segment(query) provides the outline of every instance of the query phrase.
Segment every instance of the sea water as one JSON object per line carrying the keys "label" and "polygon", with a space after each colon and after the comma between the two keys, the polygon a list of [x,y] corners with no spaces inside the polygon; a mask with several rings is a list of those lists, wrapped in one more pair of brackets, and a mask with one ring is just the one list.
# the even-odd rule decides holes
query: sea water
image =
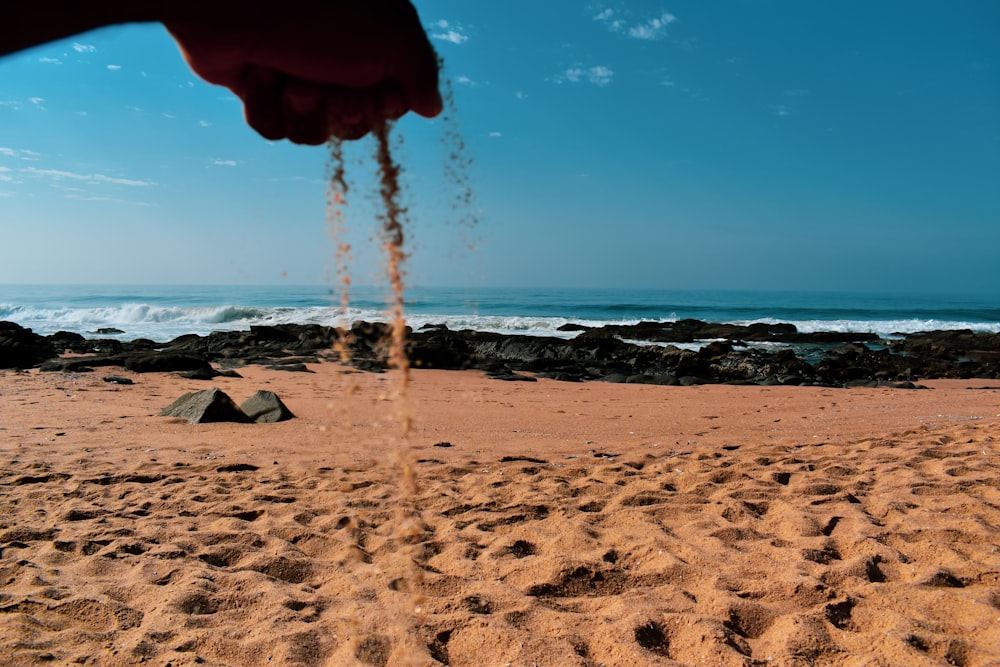
{"label": "sea water", "polygon": [[[1000,294],[901,294],[822,292],[774,292],[613,289],[476,287],[408,287],[404,311],[409,325],[416,329],[428,324],[443,324],[452,329],[571,338],[576,333],[557,330],[567,322],[595,326],[653,321],[668,322],[686,318],[725,323],[789,322],[802,331],[872,332],[889,338],[899,334],[942,329],[969,329],[1000,334]],[[0,320],[10,320],[44,335],[64,330],[87,336],[128,340],[145,337],[162,343],[184,334],[205,334],[219,330],[244,330],[253,325],[300,324],[344,325],[357,320],[386,321],[391,294],[384,286],[352,285],[349,308],[342,308],[336,286],[322,285],[278,285],[267,286],[121,285],[0,285]],[[118,329],[121,333],[97,333],[101,329]]]}

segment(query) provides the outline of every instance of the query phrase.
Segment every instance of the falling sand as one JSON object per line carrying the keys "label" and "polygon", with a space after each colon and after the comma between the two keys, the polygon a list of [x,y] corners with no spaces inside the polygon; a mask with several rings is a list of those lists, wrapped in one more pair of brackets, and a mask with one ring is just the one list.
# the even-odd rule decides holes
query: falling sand
{"label": "falling sand", "polygon": [[[423,576],[419,566],[419,546],[424,540],[426,528],[421,519],[416,499],[420,490],[415,471],[417,460],[408,440],[413,427],[413,408],[409,401],[410,363],[407,352],[407,328],[404,310],[404,273],[407,208],[402,204],[401,167],[393,156],[392,122],[375,123],[372,133],[375,140],[375,156],[378,167],[380,209],[377,215],[380,225],[379,235],[386,262],[386,276],[391,292],[387,313],[389,323],[388,334],[383,342],[388,366],[393,376],[390,400],[398,434],[392,455],[398,487],[394,536],[403,562],[402,577],[394,583],[394,590],[410,593],[407,607],[396,615],[395,639],[406,659],[420,652],[415,642],[417,622],[424,600],[420,593]],[[327,216],[330,233],[336,245],[335,278],[340,292],[339,313],[345,317],[348,312],[352,280],[350,275],[351,245],[345,241],[345,211],[349,189],[341,140],[331,139],[328,173]],[[467,233],[477,222],[472,211],[473,196],[469,176],[470,161],[456,122],[454,100],[450,81],[445,80],[444,97],[446,108],[442,141],[448,153],[444,168],[445,178],[455,187],[456,195],[452,208],[460,226],[459,234],[469,247]],[[351,327],[340,327],[335,349],[343,365],[350,363]],[[355,395],[358,385],[353,375],[348,375],[345,396]],[[358,645],[355,655],[361,655],[367,649]]]}

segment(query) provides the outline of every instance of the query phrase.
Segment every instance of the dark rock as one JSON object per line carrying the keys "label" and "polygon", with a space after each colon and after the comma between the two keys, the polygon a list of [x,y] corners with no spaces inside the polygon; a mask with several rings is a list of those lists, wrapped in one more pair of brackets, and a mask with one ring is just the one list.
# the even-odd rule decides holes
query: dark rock
{"label": "dark rock", "polygon": [[40,370],[48,372],[88,372],[93,371],[94,367],[122,366],[124,362],[123,356],[113,356],[109,357],[101,356],[87,356],[85,357],[57,358],[45,362],[40,366]]}
{"label": "dark rock", "polygon": [[508,373],[498,373],[487,375],[491,379],[505,381],[536,382],[537,378],[530,376],[521,375],[510,372]]}
{"label": "dark rock", "polygon": [[187,353],[165,350],[157,353],[141,353],[127,358],[124,363],[125,368],[137,373],[191,371],[202,369],[210,365],[204,357]]}
{"label": "dark rock", "polygon": [[89,353],[91,349],[86,339],[80,334],[73,332],[60,331],[45,337],[58,352]]}
{"label": "dark rock", "polygon": [[698,352],[699,357],[709,360],[716,360],[720,359],[733,351],[734,347],[731,341],[714,341],[701,348]]}
{"label": "dark rock", "polygon": [[208,390],[186,393],[160,412],[160,416],[165,416],[185,418],[192,423],[206,423],[225,422],[248,423],[252,420],[236,405],[230,397],[218,388]]}
{"label": "dark rock", "polygon": [[580,382],[591,378],[587,374],[570,372],[556,371],[544,371],[536,374],[536,378],[551,379],[566,382]]}
{"label": "dark rock", "polygon": [[124,331],[113,327],[104,327],[96,329],[96,333],[100,335],[109,335],[124,334]]}
{"label": "dark rock", "polygon": [[65,359],[56,358],[47,360],[39,365],[39,370],[43,372],[89,372],[94,371],[92,367],[88,366],[85,359],[73,359],[67,360]]}
{"label": "dark rock", "polygon": [[266,366],[269,370],[273,370],[293,372],[313,373],[314,372],[302,363],[294,363],[292,364],[274,364]]}
{"label": "dark rock", "polygon": [[182,378],[194,380],[211,380],[222,374],[210,366],[206,365],[191,371],[182,372],[177,374]]}
{"label": "dark rock", "polygon": [[592,330],[594,328],[589,326],[573,323],[567,323],[557,327],[557,331],[566,332],[571,332],[576,331],[580,332]]}
{"label": "dark rock", "polygon": [[0,321],[0,368],[8,368],[25,369],[34,367],[51,358],[57,356],[57,351],[47,339],[15,323],[6,321]]}
{"label": "dark rock", "polygon": [[132,340],[128,345],[130,351],[151,351],[164,346],[150,339],[141,338]]}
{"label": "dark rock", "polygon": [[101,379],[106,383],[122,385],[131,385],[135,383],[132,379],[121,376],[112,375],[110,376],[105,376]]}
{"label": "dark rock", "polygon": [[273,423],[294,418],[292,413],[276,394],[270,391],[259,390],[240,405],[240,409],[253,421],[260,423]]}
{"label": "dark rock", "polygon": [[[573,339],[448,330],[444,325],[431,325],[407,334],[407,353],[414,368],[474,369],[505,379],[548,378],[569,381],[593,381],[671,384],[687,383],[784,384],[827,386],[913,382],[921,378],[1000,378],[1000,335],[960,331],[923,332],[885,341],[871,333],[846,334],[838,332],[801,333],[791,324],[759,323],[743,326],[688,319],[675,322],[642,322],[632,325],[610,325],[593,328],[568,323],[562,330],[581,330]],[[40,362],[46,370],[80,371],[85,368],[116,365],[140,371],[195,371],[194,377],[210,377],[212,363],[228,370],[255,363],[279,370],[309,372],[307,365],[337,358],[332,346],[340,339],[347,344],[352,366],[361,371],[382,372],[389,368],[387,353],[391,328],[385,323],[354,322],[349,332],[319,325],[282,325],[254,327],[248,331],[213,332],[207,336],[182,336],[164,344],[147,341],[87,340],[64,331],[45,338],[56,353],[68,350],[90,356]],[[764,350],[748,347],[745,341],[795,345],[795,349]],[[697,351],[679,349],[669,343],[714,340]]]}
{"label": "dark rock", "polygon": [[88,339],[86,349],[81,350],[81,352],[106,356],[115,355],[122,353],[126,346],[120,341],[113,339]]}

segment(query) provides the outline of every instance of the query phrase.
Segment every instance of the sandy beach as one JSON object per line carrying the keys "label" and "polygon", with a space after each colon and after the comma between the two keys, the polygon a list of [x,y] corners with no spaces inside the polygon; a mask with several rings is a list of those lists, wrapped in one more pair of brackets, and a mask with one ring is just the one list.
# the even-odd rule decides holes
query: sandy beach
{"label": "sandy beach", "polygon": [[[997,665],[1000,657],[1000,380],[938,380],[921,390],[737,386],[670,387],[597,383],[502,382],[473,371],[415,371],[406,401],[394,401],[391,374],[354,373],[324,362],[305,374],[246,367],[242,377],[200,382],[167,374],[114,372],[134,380],[133,386],[104,383],[101,372],[76,374],[0,371],[0,592],[0,663],[14,665],[645,665]],[[298,418],[278,424],[196,424],[156,415],[182,393],[215,386],[239,402],[261,388],[275,391]],[[413,432],[403,439],[398,413],[413,417]]]}

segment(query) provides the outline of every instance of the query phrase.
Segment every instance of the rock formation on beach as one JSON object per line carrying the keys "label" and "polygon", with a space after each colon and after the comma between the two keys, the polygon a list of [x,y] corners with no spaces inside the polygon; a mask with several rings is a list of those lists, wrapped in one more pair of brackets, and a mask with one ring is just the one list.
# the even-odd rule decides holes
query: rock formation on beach
{"label": "rock formation on beach", "polygon": [[[860,386],[887,383],[906,387],[923,378],[1000,378],[1000,334],[977,333],[970,330],[921,332],[884,339],[873,333],[799,332],[793,324],[719,324],[687,319],[674,322],[647,322],[591,328],[581,325],[567,325],[566,330],[579,332],[573,339],[451,330],[440,324],[410,332],[407,351],[414,368],[479,369],[498,379],[548,378],[566,381],[595,381],[676,385],[716,383],[774,385]],[[308,365],[333,357],[330,350],[343,332],[319,325],[254,326],[245,331],[214,332],[206,336],[186,335],[165,343],[143,340],[88,339],[65,331],[42,337],[13,323],[0,323],[0,367],[81,372],[110,365],[138,372],[188,372],[193,379],[209,379],[218,373],[215,366],[228,371],[249,364],[262,364],[279,370],[308,371]],[[389,328],[381,323],[355,322],[348,335],[352,364],[363,371],[383,371],[387,366],[385,342]],[[61,352],[74,352],[74,357],[56,357]],[[697,351],[689,344],[705,342]]]}

